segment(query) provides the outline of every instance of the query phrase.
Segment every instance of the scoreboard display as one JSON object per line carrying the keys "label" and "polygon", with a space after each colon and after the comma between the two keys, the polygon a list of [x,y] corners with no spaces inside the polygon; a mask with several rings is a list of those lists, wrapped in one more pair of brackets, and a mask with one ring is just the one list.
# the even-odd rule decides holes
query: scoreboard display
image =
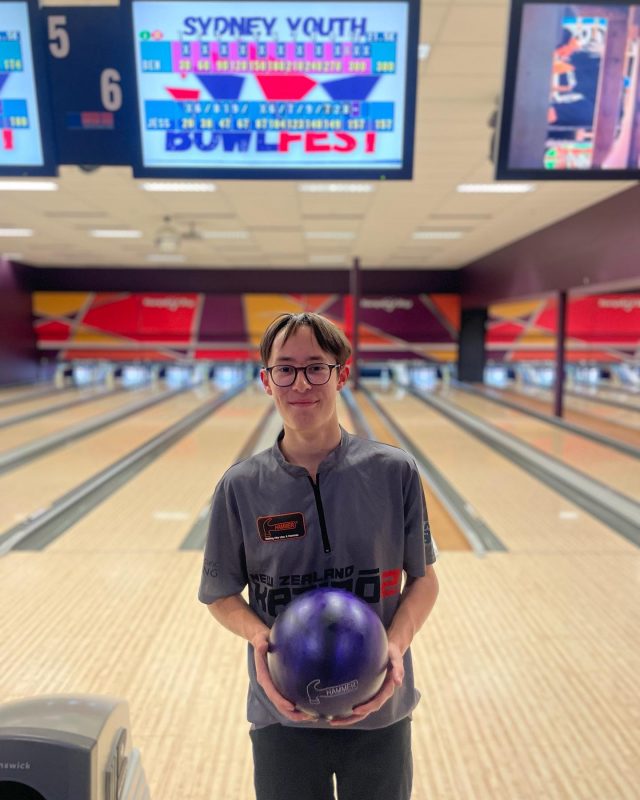
{"label": "scoreboard display", "polygon": [[575,6],[553,0],[512,0],[496,165],[496,177],[501,180],[637,180],[640,176],[640,138],[638,134],[640,117],[640,5],[619,0],[587,0]]}
{"label": "scoreboard display", "polygon": [[42,55],[39,20],[28,3],[22,0],[8,1],[0,0],[0,173],[6,175],[56,175],[56,170],[53,157],[51,136],[46,129],[46,117],[42,110],[45,106],[46,86],[40,59]]}
{"label": "scoreboard display", "polygon": [[295,177],[317,175],[331,177],[410,177],[415,99],[415,79],[417,55],[417,5],[397,0],[366,2],[199,2],[132,0],[133,26],[141,152],[134,171],[141,176],[184,176],[190,172],[204,172],[217,177]]}
{"label": "scoreboard display", "polygon": [[408,179],[412,178],[419,13],[420,0],[370,0],[351,2],[315,0],[232,0],[124,0],[117,6],[38,6],[38,0],[0,0],[0,175],[55,175],[59,164],[76,164],[88,170],[104,165],[132,166],[134,177],[262,179]]}

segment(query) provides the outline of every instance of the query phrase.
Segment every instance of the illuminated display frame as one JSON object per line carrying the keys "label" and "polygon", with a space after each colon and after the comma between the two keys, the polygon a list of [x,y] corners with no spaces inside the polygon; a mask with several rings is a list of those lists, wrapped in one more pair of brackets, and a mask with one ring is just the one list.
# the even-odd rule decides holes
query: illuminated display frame
{"label": "illuminated display frame", "polygon": [[[592,7],[595,15],[604,8],[615,7],[640,8],[640,0],[636,3],[622,2],[618,0],[602,0],[570,4],[558,2],[558,0],[512,0],[508,31],[506,62],[504,72],[503,93],[497,130],[498,134],[494,152],[495,158],[495,176],[497,180],[571,181],[590,180],[608,181],[617,180],[633,181],[640,179],[640,167],[618,168],[603,168],[599,167],[552,169],[545,168],[543,162],[539,167],[513,166],[511,138],[514,128],[518,122],[515,106],[517,102],[516,93],[518,86],[518,65],[523,49],[521,40],[522,22],[524,11],[527,6],[555,6],[559,8],[578,7],[582,9]],[[640,99],[635,114],[640,112]]]}
{"label": "illuminated display frame", "polygon": [[[396,3],[407,8],[407,31],[404,94],[403,102],[402,163],[396,168],[384,168],[366,165],[366,155],[362,155],[363,166],[341,168],[331,165],[279,167],[251,165],[246,167],[238,166],[223,167],[219,165],[205,166],[179,165],[175,167],[154,166],[146,164],[143,149],[143,139],[139,73],[135,48],[137,44],[134,28],[134,5],[163,4],[163,0],[122,0],[127,7],[128,24],[126,34],[127,42],[135,59],[135,90],[136,96],[135,133],[133,149],[133,171],[136,178],[198,179],[295,180],[305,179],[320,180],[411,180],[413,173],[417,72],[417,59],[420,0],[365,0],[357,5],[375,6],[381,3]],[[305,14],[312,15],[315,6],[319,12],[321,6],[326,5],[325,0],[310,0],[304,3],[297,0],[277,0],[279,2],[304,9]],[[235,0],[228,4],[238,16],[238,9],[250,2],[255,5],[255,0]],[[179,0],[187,8],[195,3],[186,0]],[[345,9],[345,14],[354,8],[350,3]],[[269,14],[269,5],[265,3],[265,14]],[[200,4],[205,0],[196,0]]]}
{"label": "illuminated display frame", "polygon": [[10,3],[24,5],[27,11],[33,72],[36,106],[40,136],[40,145],[42,156],[42,164],[17,164],[13,165],[0,163],[0,176],[4,177],[57,176],[58,172],[56,162],[53,130],[51,125],[50,98],[48,80],[45,67],[45,49],[46,45],[42,23],[38,7],[38,0],[0,0],[0,14],[3,5]]}

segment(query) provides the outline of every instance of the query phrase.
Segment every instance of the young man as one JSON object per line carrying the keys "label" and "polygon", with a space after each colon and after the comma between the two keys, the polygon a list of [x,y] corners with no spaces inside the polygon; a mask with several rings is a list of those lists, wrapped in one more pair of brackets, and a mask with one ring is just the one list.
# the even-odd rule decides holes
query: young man
{"label": "young man", "polygon": [[[348,379],[351,347],[339,328],[318,314],[281,314],[266,330],[261,345],[261,380],[283,421],[283,430],[273,447],[231,467],[220,480],[214,495],[199,596],[219,623],[248,641],[249,686],[248,710],[254,759],[254,781],[258,800],[332,800],[334,773],[340,800],[406,800],[410,797],[412,776],[410,716],[420,696],[414,688],[409,645],[435,604],[439,586],[432,565],[435,559],[420,478],[414,460],[402,450],[347,434],[338,424],[337,395]],[[279,694],[268,675],[266,656],[270,629],[277,615],[295,595],[321,585],[348,589],[372,605],[387,629],[389,644],[389,673],[379,693],[347,718],[329,721],[312,719]],[[249,604],[240,596],[248,583]]]}

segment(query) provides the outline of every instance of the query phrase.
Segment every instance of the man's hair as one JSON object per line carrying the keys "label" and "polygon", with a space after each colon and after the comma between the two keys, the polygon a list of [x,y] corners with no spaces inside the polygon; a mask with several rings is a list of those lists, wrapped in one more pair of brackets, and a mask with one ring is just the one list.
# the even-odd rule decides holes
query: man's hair
{"label": "man's hair", "polygon": [[280,332],[284,330],[283,343],[287,341],[293,334],[303,327],[310,327],[321,349],[335,357],[337,363],[344,365],[349,358],[352,351],[350,343],[342,331],[333,323],[321,315],[310,312],[302,313],[284,313],[278,316],[267,328],[263,335],[260,345],[260,352],[263,365],[267,366],[275,338]]}

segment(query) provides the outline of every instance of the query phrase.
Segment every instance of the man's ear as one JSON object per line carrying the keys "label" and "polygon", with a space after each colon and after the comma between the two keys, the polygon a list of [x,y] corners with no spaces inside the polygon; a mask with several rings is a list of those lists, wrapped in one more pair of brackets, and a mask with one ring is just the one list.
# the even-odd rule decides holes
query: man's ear
{"label": "man's ear", "polygon": [[350,373],[350,369],[348,365],[345,365],[340,368],[338,376],[337,390],[339,391],[343,388],[346,383]]}
{"label": "man's ear", "polygon": [[269,380],[268,374],[264,368],[260,370],[260,378],[265,391],[268,395],[272,396],[272,389]]}

